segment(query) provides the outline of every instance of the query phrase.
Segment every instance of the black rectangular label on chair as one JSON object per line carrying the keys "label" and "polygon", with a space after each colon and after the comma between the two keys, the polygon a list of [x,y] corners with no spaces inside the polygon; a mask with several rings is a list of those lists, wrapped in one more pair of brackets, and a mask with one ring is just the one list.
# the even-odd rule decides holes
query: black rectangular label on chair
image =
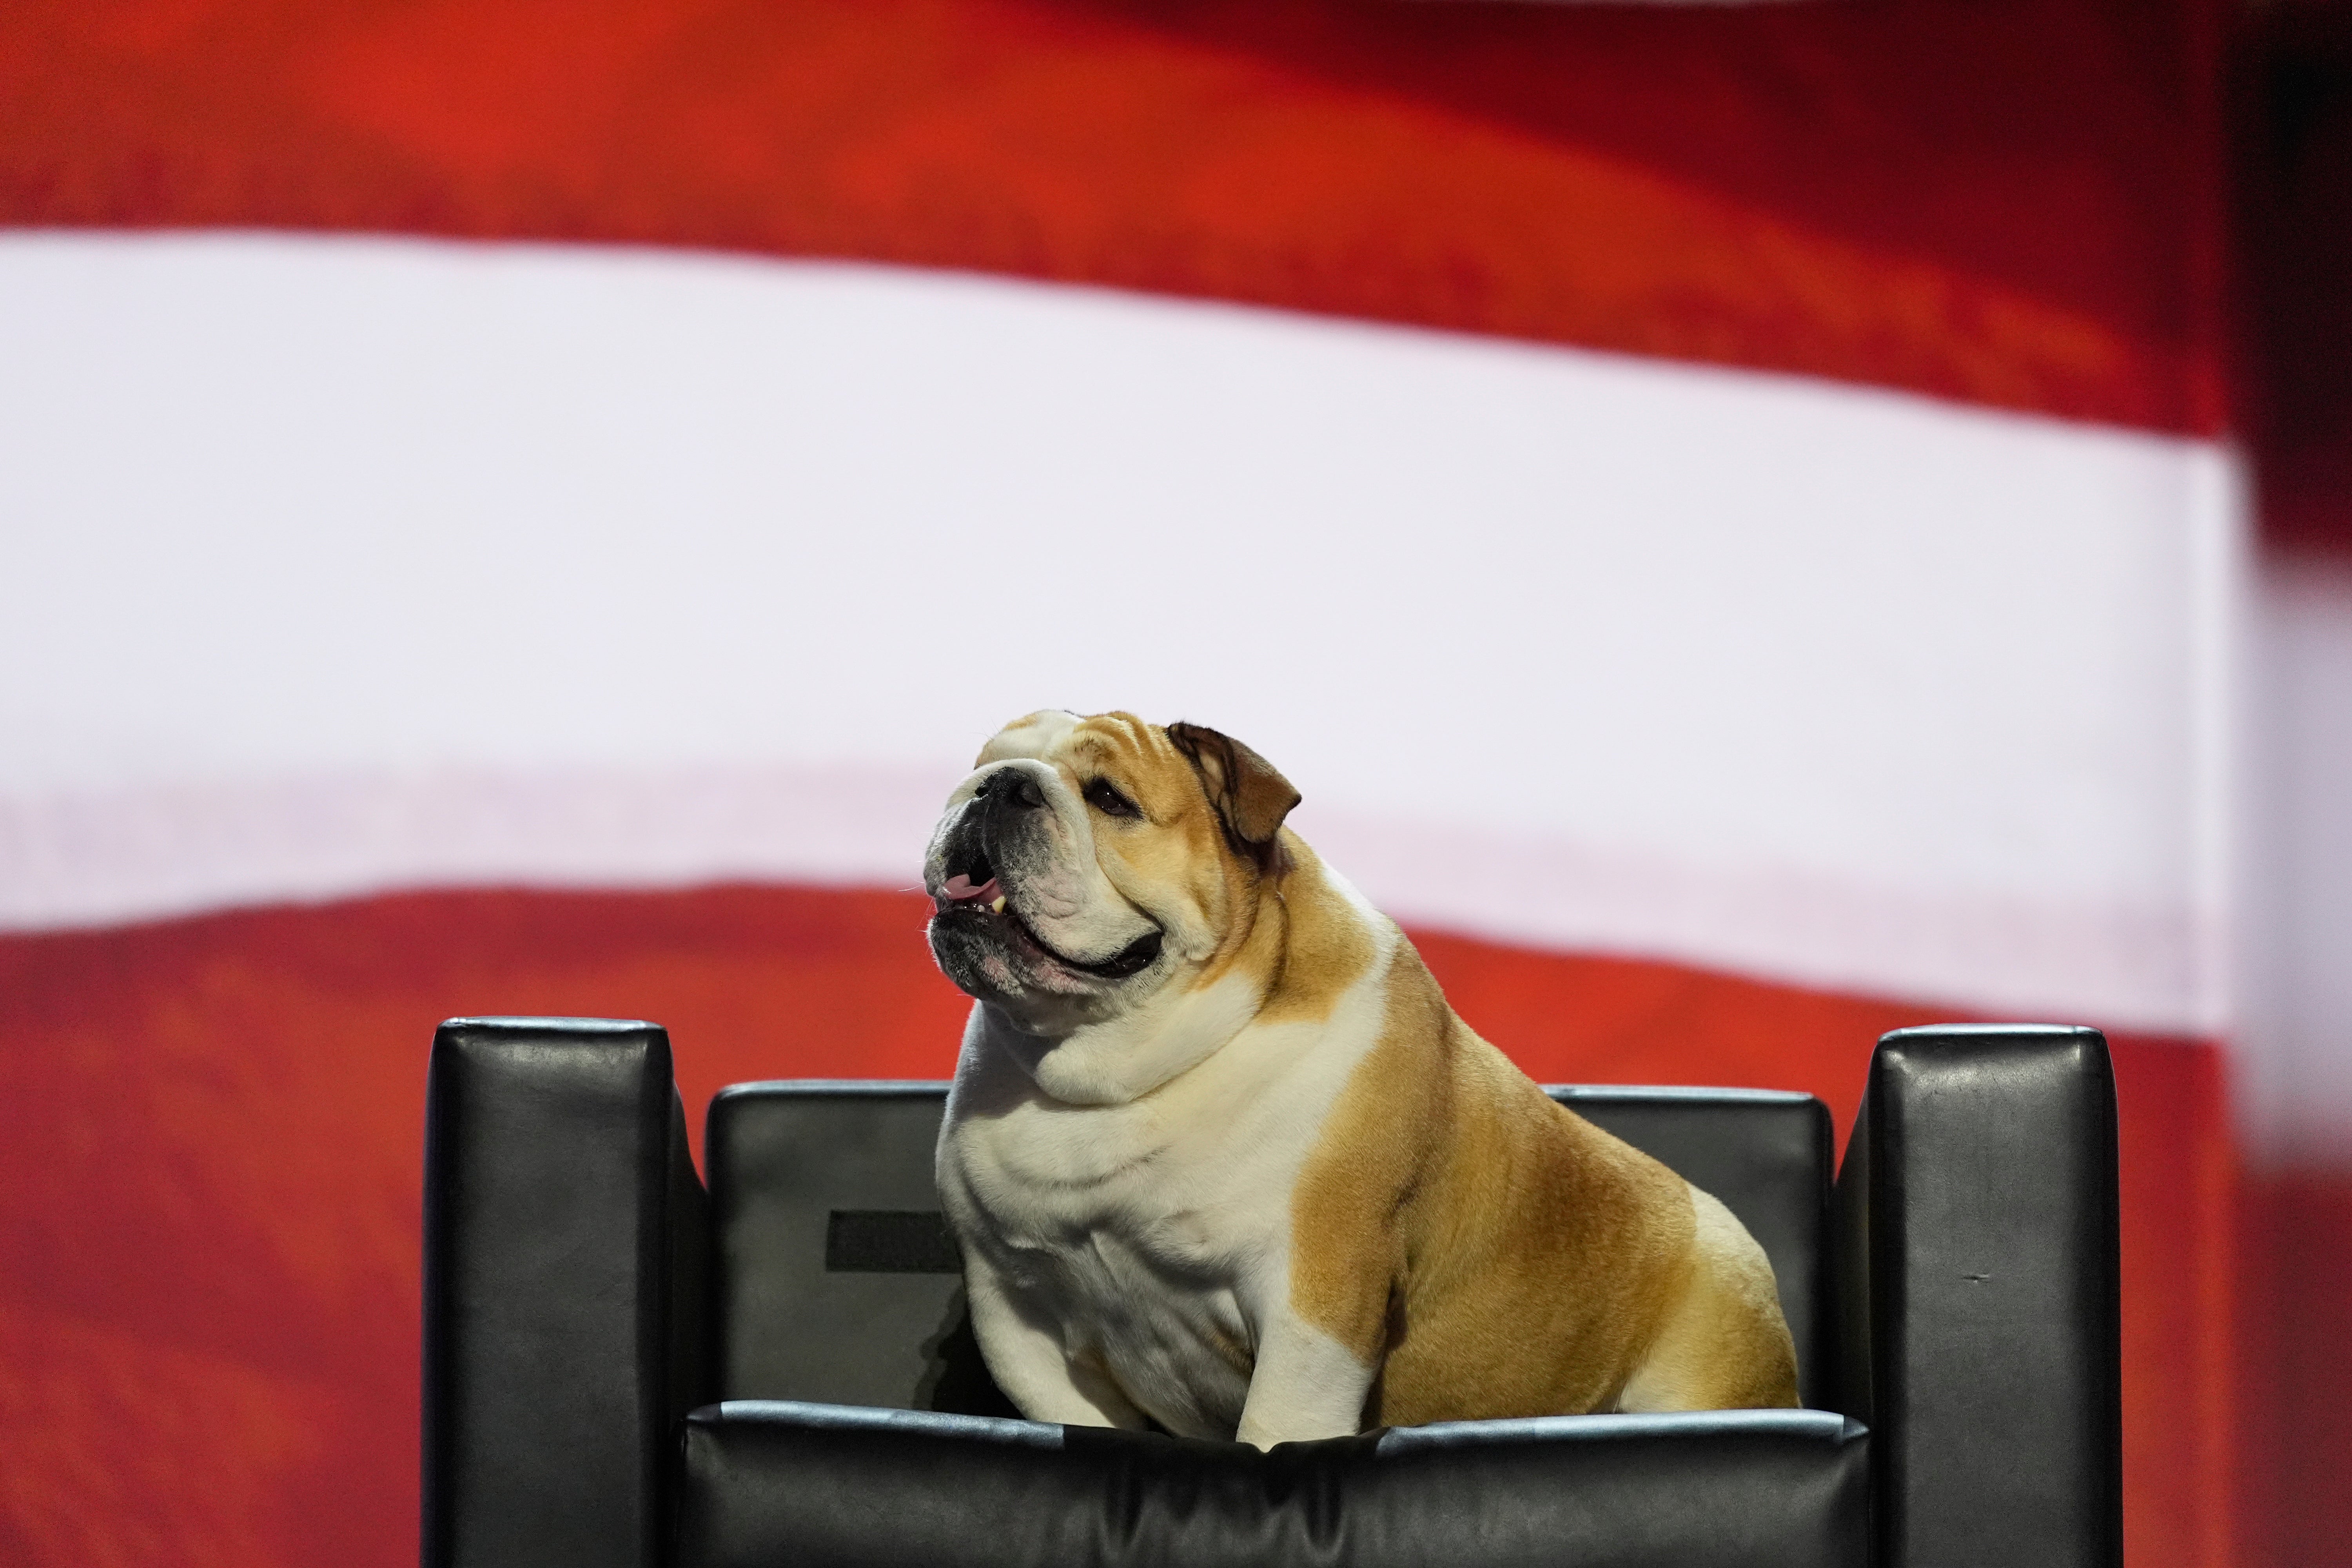
{"label": "black rectangular label on chair", "polygon": [[941,1214],[934,1211],[834,1209],[828,1215],[824,1268],[833,1273],[958,1274],[962,1270],[960,1252]]}

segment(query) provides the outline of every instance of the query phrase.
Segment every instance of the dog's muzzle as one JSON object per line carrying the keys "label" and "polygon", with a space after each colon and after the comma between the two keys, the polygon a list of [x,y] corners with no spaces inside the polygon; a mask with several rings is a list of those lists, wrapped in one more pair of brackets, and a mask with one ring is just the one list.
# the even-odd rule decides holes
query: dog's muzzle
{"label": "dog's muzzle", "polygon": [[1149,967],[1160,954],[1166,936],[1157,925],[1107,958],[1090,961],[1065,953],[1045,942],[1018,913],[999,870],[999,853],[1016,840],[1033,814],[1045,809],[1047,802],[1038,782],[1022,768],[1005,768],[976,787],[963,820],[949,842],[943,866],[943,881],[938,892],[939,916],[1072,972],[1107,980],[1125,979]]}

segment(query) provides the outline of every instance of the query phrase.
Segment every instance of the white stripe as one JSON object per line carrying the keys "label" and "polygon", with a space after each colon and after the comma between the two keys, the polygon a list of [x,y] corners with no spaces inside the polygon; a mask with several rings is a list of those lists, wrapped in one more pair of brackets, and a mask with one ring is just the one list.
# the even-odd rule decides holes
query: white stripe
{"label": "white stripe", "polygon": [[0,928],[50,928],[196,911],[222,905],[323,900],[386,889],[456,885],[664,887],[745,879],[920,889],[921,845],[955,774],[845,767],[736,769],[661,773],[434,772],[404,775],[350,775],[266,782],[227,781],[0,802]]}
{"label": "white stripe", "polygon": [[2261,1155],[2343,1169],[2352,1159],[2352,563],[2287,560],[2271,561],[2257,581],[2248,800],[2249,848],[2245,935],[2246,1005],[2243,1032],[2245,1119]]}
{"label": "white stripe", "polygon": [[1381,904],[1399,919],[1516,942],[1673,959],[1831,990],[1903,997],[1968,1012],[2088,1022],[2116,1027],[2205,1030],[2204,1000],[2188,988],[2227,937],[2191,917],[2120,904],[2068,903],[2051,898],[1865,884],[1790,868],[1723,867],[1534,839],[1359,819],[1308,831]]}
{"label": "white stripe", "polygon": [[[2206,1033],[2218,1033],[2240,1018],[2242,1004],[2235,940],[2244,868],[2242,774],[2245,744],[2246,656],[2253,609],[2250,479],[2235,453],[2232,461],[2206,469],[2200,477],[2211,489],[2190,508],[2186,616],[2188,752],[2189,760],[2190,908],[2195,911],[2180,973],[2198,976],[2205,995],[2181,1021]],[[2162,962],[2158,946],[2150,944],[2144,962]]]}
{"label": "white stripe", "polygon": [[0,810],[38,885],[0,868],[0,917],[22,926],[376,880],[671,872],[898,876],[914,852],[829,820],[641,828],[698,848],[630,850],[625,829],[534,840],[290,826],[270,876],[215,845],[118,838],[97,860],[55,849],[58,821],[165,820],[196,792],[187,836],[315,787],[375,801],[533,787],[649,800],[650,780],[950,777],[1003,720],[1036,705],[1122,706],[1227,727],[1285,766],[1339,840],[1462,845],[1357,878],[1376,899],[1531,940],[1592,942],[1774,973],[2164,1026],[2211,1027],[2224,1005],[2213,921],[2214,577],[2235,546],[2230,459],[2211,445],[1990,413],[1864,389],[1260,311],[946,275],[632,252],[283,237],[16,236],[0,241],[0,447],[13,517],[0,599]]}

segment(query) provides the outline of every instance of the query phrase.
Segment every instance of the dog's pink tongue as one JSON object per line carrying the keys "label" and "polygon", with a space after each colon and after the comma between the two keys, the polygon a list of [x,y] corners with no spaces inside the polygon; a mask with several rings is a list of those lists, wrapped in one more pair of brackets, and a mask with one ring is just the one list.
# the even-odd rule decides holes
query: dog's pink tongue
{"label": "dog's pink tongue", "polygon": [[960,874],[947,879],[942,889],[942,896],[953,902],[992,900],[1000,891],[998,878],[992,877],[986,883],[975,886],[967,876]]}

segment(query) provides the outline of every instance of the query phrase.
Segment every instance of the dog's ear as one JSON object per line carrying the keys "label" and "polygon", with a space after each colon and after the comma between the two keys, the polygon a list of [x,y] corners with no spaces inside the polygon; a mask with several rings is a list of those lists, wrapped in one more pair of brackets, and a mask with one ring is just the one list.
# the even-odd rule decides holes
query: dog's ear
{"label": "dog's ear", "polygon": [[1216,731],[1180,721],[1166,727],[1171,740],[1192,765],[1231,844],[1238,853],[1255,860],[1263,870],[1278,871],[1282,868],[1277,834],[1286,816],[1302,796],[1273,765],[1249,747]]}

